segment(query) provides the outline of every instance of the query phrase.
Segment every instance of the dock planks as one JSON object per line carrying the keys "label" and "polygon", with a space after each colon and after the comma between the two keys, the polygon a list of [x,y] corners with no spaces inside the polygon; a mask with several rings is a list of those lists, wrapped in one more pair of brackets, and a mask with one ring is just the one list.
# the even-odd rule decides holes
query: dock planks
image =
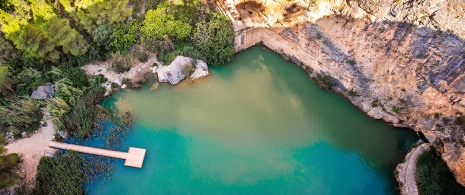
{"label": "dock planks", "polygon": [[143,162],[145,157],[146,149],[145,149],[130,147],[129,148],[128,152],[122,152],[91,147],[56,142],[51,141],[49,144],[50,147],[61,149],[69,150],[83,153],[96,155],[110,157],[115,158],[124,159],[125,161],[124,165],[127,166],[131,167],[142,168]]}

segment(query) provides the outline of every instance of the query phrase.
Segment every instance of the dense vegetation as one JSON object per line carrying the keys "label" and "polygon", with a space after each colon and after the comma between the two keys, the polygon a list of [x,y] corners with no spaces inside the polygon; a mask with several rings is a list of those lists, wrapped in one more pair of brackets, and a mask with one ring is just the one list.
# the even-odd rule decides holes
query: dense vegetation
{"label": "dense vegetation", "polygon": [[[200,0],[179,0],[167,2],[163,0],[97,0],[93,1],[65,0],[50,1],[40,0],[5,0],[0,2],[0,148],[7,133],[11,132],[17,138],[24,132],[31,133],[37,129],[41,120],[53,119],[58,129],[67,131],[72,135],[82,138],[90,137],[94,130],[100,127],[101,118],[105,116],[106,110],[98,105],[104,93],[101,83],[107,80],[101,75],[89,78],[80,67],[87,62],[111,59],[112,69],[117,72],[128,71],[135,62],[147,62],[153,52],[166,65],[179,54],[204,60],[213,65],[222,64],[231,59],[234,49],[234,32],[227,18],[200,4]],[[56,159],[47,158],[42,160],[35,192],[41,194],[46,189],[58,194],[67,192],[82,193],[82,188],[71,188],[61,191],[56,187],[43,185],[46,180],[58,181],[57,186],[80,185],[79,174],[70,172],[64,168],[57,168],[69,161],[79,159],[73,153]],[[45,100],[38,100],[30,98],[32,91],[48,83],[53,84],[56,96]],[[11,185],[17,177],[12,171],[16,166],[4,166],[1,170],[3,185]],[[112,130],[108,144],[114,146],[118,141],[118,135],[127,132],[127,121],[123,121],[118,128]],[[73,174],[76,180],[61,180],[61,175]],[[45,112],[49,112],[50,116],[44,117]],[[79,166],[71,162],[70,166]]]}
{"label": "dense vegetation", "polygon": [[84,160],[82,156],[77,153],[73,152],[68,153],[56,158],[46,157],[41,158],[38,168],[38,172],[35,185],[33,192],[35,194],[54,194],[58,195],[67,194],[84,194],[83,183],[84,185],[83,174],[81,168]]}
{"label": "dense vegetation", "polygon": [[[17,154],[10,154],[6,155],[0,156],[0,188],[11,186],[16,180],[19,177],[15,170],[18,166],[20,159]],[[3,151],[0,151],[0,155],[3,152]],[[3,148],[0,148],[0,150],[3,150]]]}
{"label": "dense vegetation", "polygon": [[455,178],[448,168],[445,162],[441,158],[436,155],[434,148],[430,148],[430,150],[423,153],[419,156],[417,161],[416,180],[419,192],[419,194],[426,195],[434,195],[439,194],[450,195],[454,195],[465,194],[465,187],[462,186],[455,181]]}

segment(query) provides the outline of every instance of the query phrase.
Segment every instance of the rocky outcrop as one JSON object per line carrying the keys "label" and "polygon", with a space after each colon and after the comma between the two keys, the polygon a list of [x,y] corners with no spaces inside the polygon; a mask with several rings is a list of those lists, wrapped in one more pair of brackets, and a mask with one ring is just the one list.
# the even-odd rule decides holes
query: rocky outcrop
{"label": "rocky outcrop", "polygon": [[397,175],[396,177],[400,187],[400,191],[402,195],[418,195],[418,189],[416,183],[415,177],[416,171],[416,163],[418,158],[422,153],[430,148],[430,144],[428,143],[424,143],[414,148],[406,155],[405,160],[403,163],[399,164],[396,168]]}
{"label": "rocky outcrop", "polygon": [[52,84],[51,83],[47,83],[47,85],[41,86],[38,87],[37,90],[33,91],[31,95],[31,98],[36,99],[43,100],[48,99],[54,96],[54,88]]}
{"label": "rocky outcrop", "polygon": [[161,66],[153,70],[157,72],[159,82],[168,82],[173,85],[177,84],[189,76],[193,80],[195,80],[208,75],[208,68],[207,64],[203,61],[199,60],[194,60],[193,58],[181,56],[177,56],[170,64],[169,66]]}
{"label": "rocky outcrop", "polygon": [[[236,26],[236,50],[241,50],[261,42],[275,51],[287,56],[298,65],[312,70],[310,76],[314,77],[318,74],[328,75],[338,82],[334,90],[344,95],[355,105],[374,118],[381,119],[400,127],[408,127],[422,132],[442,156],[455,175],[459,183],[465,185],[465,127],[459,122],[465,112],[465,61],[463,7],[451,2],[441,4],[437,1],[387,1],[383,2],[373,0],[365,1],[320,1],[319,5],[304,7],[306,12],[295,12],[294,19],[280,20],[285,15],[278,17],[273,15],[263,16],[261,21],[253,18],[255,22],[247,26]],[[256,15],[267,14],[251,8],[251,10],[238,10],[243,21],[247,21],[247,14]],[[281,6],[288,17],[295,6],[291,3]],[[256,1],[266,6],[266,2],[273,4],[280,1]],[[454,17],[448,21],[446,16]]]}
{"label": "rocky outcrop", "polygon": [[192,80],[196,80],[209,75],[207,63],[201,60],[196,60],[195,68],[194,72],[190,75],[190,79]]}

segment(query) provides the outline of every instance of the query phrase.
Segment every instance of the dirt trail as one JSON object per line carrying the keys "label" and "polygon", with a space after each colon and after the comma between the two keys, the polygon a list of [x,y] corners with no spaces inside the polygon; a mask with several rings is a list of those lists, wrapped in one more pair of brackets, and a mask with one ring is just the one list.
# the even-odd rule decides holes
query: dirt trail
{"label": "dirt trail", "polygon": [[418,191],[415,179],[416,165],[417,160],[418,156],[422,154],[425,151],[429,149],[430,145],[429,143],[424,143],[414,148],[407,154],[405,158],[405,162],[402,163],[398,165],[396,169],[398,173],[397,179],[400,184],[400,190],[402,195],[418,195]]}
{"label": "dirt trail", "polygon": [[47,154],[51,150],[55,150],[48,147],[49,142],[52,140],[54,135],[56,131],[54,124],[52,120],[45,121],[49,124],[45,127],[42,127],[38,129],[37,133],[33,134],[31,137],[18,140],[5,146],[7,153],[17,153],[21,155],[23,161],[20,165],[20,176],[25,178],[28,180],[32,180],[36,178],[37,172],[37,167],[41,158]]}

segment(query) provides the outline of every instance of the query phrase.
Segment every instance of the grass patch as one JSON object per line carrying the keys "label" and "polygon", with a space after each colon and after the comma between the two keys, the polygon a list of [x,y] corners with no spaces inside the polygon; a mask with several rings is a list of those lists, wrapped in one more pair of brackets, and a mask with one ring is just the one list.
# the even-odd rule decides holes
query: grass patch
{"label": "grass patch", "polygon": [[430,150],[423,153],[418,157],[417,164],[417,169],[415,174],[417,186],[418,186],[419,194],[423,195],[452,194],[457,195],[461,194],[465,194],[465,188],[456,182],[454,177],[447,166],[445,162],[435,154],[434,148],[430,148]]}

